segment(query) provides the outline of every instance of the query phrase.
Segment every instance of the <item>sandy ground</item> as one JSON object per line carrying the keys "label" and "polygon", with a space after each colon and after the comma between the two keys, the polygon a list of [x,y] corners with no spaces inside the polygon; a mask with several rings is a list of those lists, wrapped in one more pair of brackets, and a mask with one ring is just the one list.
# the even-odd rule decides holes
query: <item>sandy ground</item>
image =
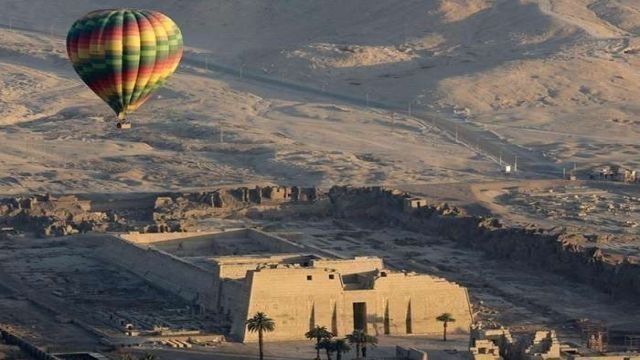
{"label": "sandy ground", "polygon": [[77,78],[64,58],[64,36],[70,23],[94,7],[121,6],[151,7],[164,11],[182,26],[187,44],[187,58],[224,65],[351,96],[391,102],[408,110],[426,110],[482,126],[503,138],[536,151],[554,161],[586,167],[607,161],[638,167],[637,87],[640,56],[640,5],[631,0],[462,0],[373,2],[366,0],[308,2],[296,4],[275,0],[258,5],[252,1],[175,2],[129,1],[35,1],[1,0],[0,29],[0,142],[7,145],[0,158],[0,192],[46,191],[171,189],[214,184],[263,181],[314,184],[343,183],[425,183],[476,180],[497,175],[497,166],[432,129],[400,115],[327,101],[184,66],[157,99],[150,102],[133,118],[135,129],[123,135],[102,121],[113,119],[110,113]]}
{"label": "sandy ground", "polygon": [[[338,183],[393,183],[401,180],[421,183],[442,181],[465,174],[470,178],[480,178],[488,171],[496,171],[489,160],[453,142],[434,128],[423,125],[411,118],[386,112],[314,100],[278,90],[264,89],[194,68],[184,67],[158,96],[132,118],[134,129],[123,133],[114,128],[109,110],[82,85],[59,52],[40,58],[40,52],[28,50],[48,46],[57,49],[63,46],[62,40],[46,35],[0,29],[1,36],[13,40],[0,43],[11,54],[0,58],[0,65],[9,70],[3,74],[7,85],[1,93],[10,105],[5,108],[0,129],[0,142],[6,145],[0,158],[0,194],[33,191],[130,191],[191,188],[221,184],[270,182],[306,185],[326,185]],[[38,62],[37,66],[29,67],[29,61]]]}

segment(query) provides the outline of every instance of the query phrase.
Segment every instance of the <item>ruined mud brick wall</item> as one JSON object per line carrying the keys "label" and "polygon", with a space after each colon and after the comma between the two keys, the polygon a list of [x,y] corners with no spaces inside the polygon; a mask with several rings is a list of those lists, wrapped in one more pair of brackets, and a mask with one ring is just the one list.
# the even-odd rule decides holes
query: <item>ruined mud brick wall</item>
{"label": "ruined mud brick wall", "polygon": [[281,186],[257,186],[253,188],[242,187],[231,189],[222,189],[208,192],[163,194],[156,199],[153,216],[154,221],[159,222],[203,218],[209,216],[220,216],[227,215],[251,206],[260,205],[275,205],[289,202],[306,203],[315,201],[323,195],[314,187],[306,188],[295,186],[291,187]]}
{"label": "ruined mud brick wall", "polygon": [[44,236],[59,236],[90,231],[106,231],[108,222],[112,221],[106,213],[100,212],[91,212],[91,201],[81,200],[72,195],[62,196],[57,198],[50,195],[35,195],[28,197],[19,197],[0,199],[0,223],[26,231],[33,231]]}
{"label": "ruined mud brick wall", "polygon": [[228,216],[258,205],[276,205],[290,202],[304,204],[316,201],[323,195],[314,187],[257,186],[253,188],[245,187],[202,192],[182,193],[167,193],[155,195],[150,195],[142,199],[119,200],[117,204],[101,205],[105,212],[93,211],[91,201],[78,199],[74,194],[57,197],[48,194],[6,198],[0,199],[0,226],[14,227],[23,231],[34,232],[43,236],[60,236],[86,232],[125,231],[137,230],[146,233],[182,232],[191,229],[190,219],[196,219],[210,217]]}
{"label": "ruined mud brick wall", "polygon": [[512,260],[520,264],[527,264],[536,269],[544,269],[593,286],[615,296],[633,296],[640,299],[640,259],[610,254],[594,246],[587,246],[588,240],[585,235],[569,233],[563,230],[547,230],[535,227],[506,227],[496,219],[465,215],[459,210],[444,204],[426,206],[408,213],[403,211],[403,200],[411,196],[400,192],[378,188],[361,188],[333,187],[329,193],[336,217],[372,220],[383,224],[404,226],[414,231],[430,235],[437,234],[449,239],[487,252],[491,257]]}

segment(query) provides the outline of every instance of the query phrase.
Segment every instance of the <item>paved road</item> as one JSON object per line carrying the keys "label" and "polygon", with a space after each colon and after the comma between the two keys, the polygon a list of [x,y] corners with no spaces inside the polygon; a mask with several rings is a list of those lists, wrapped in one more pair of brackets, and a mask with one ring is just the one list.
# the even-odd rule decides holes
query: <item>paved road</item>
{"label": "paved road", "polygon": [[[447,133],[453,140],[487,156],[497,163],[499,159],[512,164],[517,161],[518,171],[533,177],[556,178],[562,175],[562,166],[545,157],[541,152],[528,149],[509,142],[499,137],[494,133],[471,123],[449,118],[440,113],[420,108],[413,108],[411,112],[412,118],[426,126],[435,126]],[[342,102],[362,107],[366,107],[407,114],[410,110],[404,105],[365,99],[355,96],[332,92],[301,84],[274,78],[255,72],[226,66],[190,56],[186,56],[183,61],[185,65],[233,76],[242,80],[264,84],[274,87]]]}
{"label": "paved road", "polygon": [[[221,352],[217,352],[214,350],[200,351],[202,350],[185,350],[159,349],[157,350],[135,350],[135,353],[139,354],[150,353],[157,355],[160,360],[169,359],[192,360],[204,360],[208,359],[221,360],[257,360],[257,354],[242,354]],[[279,357],[265,356],[265,360],[299,360],[300,358],[287,357],[277,356]]]}

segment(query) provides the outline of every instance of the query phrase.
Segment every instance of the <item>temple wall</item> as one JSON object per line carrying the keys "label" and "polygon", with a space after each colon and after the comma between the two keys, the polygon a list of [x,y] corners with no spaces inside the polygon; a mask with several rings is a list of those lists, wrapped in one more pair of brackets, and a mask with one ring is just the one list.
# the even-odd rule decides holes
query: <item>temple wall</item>
{"label": "temple wall", "polygon": [[364,273],[385,268],[384,267],[383,260],[378,257],[356,257],[355,259],[339,260],[315,260],[312,262],[314,267],[323,268],[331,268],[344,275],[359,273]]}
{"label": "temple wall", "polygon": [[[305,332],[315,325],[324,326],[342,336],[352,332],[354,328],[354,303],[364,303],[366,307],[367,332],[377,335],[426,335],[441,336],[443,326],[435,318],[445,312],[451,313],[457,321],[449,324],[449,332],[468,332],[471,324],[471,312],[468,294],[465,288],[435,277],[400,273],[390,273],[375,280],[372,288],[344,290],[341,278],[338,273],[331,273],[322,269],[265,269],[251,273],[250,296],[248,311],[248,317],[260,311],[264,312],[276,322],[276,330],[267,335],[269,341],[303,340]],[[247,342],[257,341],[257,334],[247,333],[240,337]],[[238,323],[236,327],[239,335],[242,324]],[[334,280],[328,277],[334,274]]]}
{"label": "temple wall", "polygon": [[105,236],[102,241],[103,248],[99,251],[99,255],[107,260],[120,266],[134,273],[155,285],[179,296],[191,303],[198,304],[210,309],[216,306],[218,296],[217,291],[219,285],[215,274],[207,269],[195,265],[180,258],[156,249],[148,245],[140,245],[109,236]]}
{"label": "temple wall", "polygon": [[[277,330],[267,335],[267,341],[303,340],[305,332],[316,325],[324,326],[341,337],[353,332],[357,322],[362,322],[371,335],[425,335],[442,336],[442,323],[436,321],[436,317],[445,312],[451,313],[457,321],[449,325],[449,332],[468,332],[471,324],[471,310],[466,289],[443,279],[425,275],[385,271],[381,258],[361,257],[349,260],[317,260],[305,255],[284,254],[268,257],[251,256],[219,258],[219,263],[204,267],[144,243],[137,244],[110,236],[100,237],[102,247],[100,254],[106,259],[127,269],[154,284],[206,309],[228,315],[232,325],[230,335],[238,340],[250,342],[257,340],[257,334],[246,333],[244,321],[260,310],[275,320]],[[268,238],[267,234],[250,231],[250,235],[261,241],[281,242],[279,238]],[[303,264],[309,258],[311,267],[288,263],[297,258]],[[280,263],[266,266],[256,271],[257,265],[266,262]],[[282,249],[298,248],[284,242]],[[223,271],[232,279],[220,280]],[[354,306],[362,310],[354,315]]]}

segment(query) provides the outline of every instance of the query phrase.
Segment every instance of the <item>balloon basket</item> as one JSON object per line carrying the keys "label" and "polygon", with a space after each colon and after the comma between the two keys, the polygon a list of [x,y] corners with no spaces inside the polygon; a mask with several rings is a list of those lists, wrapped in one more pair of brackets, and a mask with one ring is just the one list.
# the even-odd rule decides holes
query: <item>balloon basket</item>
{"label": "balloon basket", "polygon": [[116,126],[119,129],[130,129],[131,127],[131,123],[128,122],[124,123],[118,122]]}

